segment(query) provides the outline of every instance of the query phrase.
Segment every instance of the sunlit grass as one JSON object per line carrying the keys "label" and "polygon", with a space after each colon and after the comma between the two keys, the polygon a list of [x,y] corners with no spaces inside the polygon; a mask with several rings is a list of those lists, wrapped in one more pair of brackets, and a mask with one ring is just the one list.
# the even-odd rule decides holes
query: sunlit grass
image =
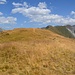
{"label": "sunlit grass", "polygon": [[[63,37],[53,33],[47,30],[35,29],[16,29],[12,31],[6,31],[2,34],[0,34],[1,35],[0,40],[1,44],[0,42],[0,75],[74,75],[75,73],[75,40],[66,38]],[[8,33],[8,35],[6,34],[4,33]]]}

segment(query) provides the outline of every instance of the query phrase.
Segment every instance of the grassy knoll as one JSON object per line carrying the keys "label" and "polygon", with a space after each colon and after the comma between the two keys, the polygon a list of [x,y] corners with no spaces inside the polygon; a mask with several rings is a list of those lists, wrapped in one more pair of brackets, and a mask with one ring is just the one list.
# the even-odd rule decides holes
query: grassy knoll
{"label": "grassy knoll", "polygon": [[75,75],[75,39],[71,39],[63,37],[52,32],[48,30],[36,29],[27,29],[21,28],[23,29],[16,29],[9,31],[5,31],[0,33],[0,75]]}

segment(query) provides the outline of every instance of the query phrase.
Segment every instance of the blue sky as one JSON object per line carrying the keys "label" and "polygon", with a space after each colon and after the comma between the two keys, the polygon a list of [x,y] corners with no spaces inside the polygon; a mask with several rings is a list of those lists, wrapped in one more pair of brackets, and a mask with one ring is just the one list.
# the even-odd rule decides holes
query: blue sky
{"label": "blue sky", "polygon": [[0,0],[0,28],[6,29],[21,28],[39,28],[44,27],[48,25],[66,25],[68,24],[75,25],[75,0]]}

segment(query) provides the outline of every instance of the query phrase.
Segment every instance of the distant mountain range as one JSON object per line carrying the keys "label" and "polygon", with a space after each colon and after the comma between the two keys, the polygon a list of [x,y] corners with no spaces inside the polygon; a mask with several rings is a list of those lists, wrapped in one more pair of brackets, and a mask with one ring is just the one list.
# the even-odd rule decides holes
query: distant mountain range
{"label": "distant mountain range", "polygon": [[[75,38],[75,25],[71,25],[59,26],[55,26],[49,25],[46,27],[40,28],[42,29],[46,29],[58,34],[63,36],[66,37],[71,38]],[[1,27],[0,29],[0,32],[4,31]]]}
{"label": "distant mountain range", "polygon": [[75,25],[71,25],[61,26],[55,26],[49,25],[46,27],[41,28],[43,29],[47,29],[53,32],[63,36],[71,38],[75,38]]}

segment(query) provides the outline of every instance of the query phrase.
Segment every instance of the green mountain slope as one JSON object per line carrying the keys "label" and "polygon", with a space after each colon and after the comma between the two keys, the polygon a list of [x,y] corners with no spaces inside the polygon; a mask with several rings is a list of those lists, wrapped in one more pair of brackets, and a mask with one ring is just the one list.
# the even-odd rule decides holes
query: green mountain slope
{"label": "green mountain slope", "polygon": [[75,38],[74,37],[66,28],[66,26],[53,26],[55,27],[51,26],[47,26],[46,29],[51,30],[51,31],[63,36],[71,38]]}

